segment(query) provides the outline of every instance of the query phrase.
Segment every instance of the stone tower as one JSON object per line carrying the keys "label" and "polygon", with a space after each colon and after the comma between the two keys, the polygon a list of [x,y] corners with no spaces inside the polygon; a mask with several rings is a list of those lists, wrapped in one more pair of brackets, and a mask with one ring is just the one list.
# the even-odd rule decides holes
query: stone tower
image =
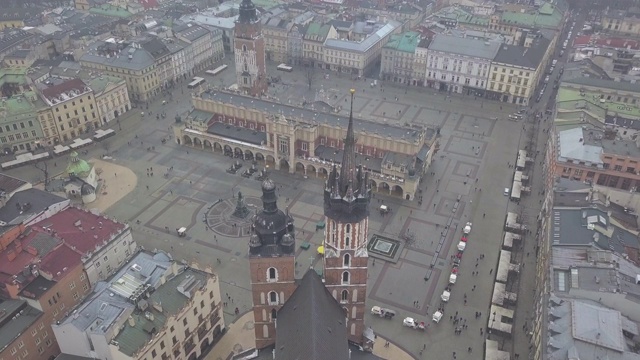
{"label": "stone tower", "polygon": [[255,326],[256,348],[261,349],[275,343],[276,337],[276,325],[277,313],[295,290],[295,234],[293,220],[288,211],[284,212],[278,209],[277,204],[276,187],[273,181],[267,177],[262,184],[262,194],[263,209],[253,217],[249,245],[249,257]]}
{"label": "stone tower", "polygon": [[347,319],[347,328],[349,336],[349,341],[359,344],[363,344],[365,301],[367,293],[367,277],[368,255],[367,251],[369,206],[371,191],[369,177],[360,164],[356,167],[355,140],[353,125],[353,101],[355,90],[351,88],[351,109],[340,171],[334,166],[327,180],[324,192],[324,211],[326,220],[324,268],[325,284],[328,290],[344,308]]}
{"label": "stone tower", "polygon": [[261,24],[257,14],[256,6],[249,0],[242,0],[239,10],[239,16],[236,22],[235,29],[235,61],[237,81],[237,86],[248,94],[255,96],[263,95],[267,89],[266,64],[264,39],[262,35]]}

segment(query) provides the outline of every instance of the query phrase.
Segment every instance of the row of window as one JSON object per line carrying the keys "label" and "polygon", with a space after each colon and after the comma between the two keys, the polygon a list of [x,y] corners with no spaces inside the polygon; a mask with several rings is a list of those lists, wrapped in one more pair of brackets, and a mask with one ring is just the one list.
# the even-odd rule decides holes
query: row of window
{"label": "row of window", "polygon": [[[7,137],[4,136],[0,137],[0,143],[14,142],[15,141],[26,140],[30,138],[29,133],[25,132],[21,133],[18,133],[14,135],[10,135]],[[31,137],[35,138],[37,141],[37,135],[35,130],[34,130],[32,131],[31,132]]]}

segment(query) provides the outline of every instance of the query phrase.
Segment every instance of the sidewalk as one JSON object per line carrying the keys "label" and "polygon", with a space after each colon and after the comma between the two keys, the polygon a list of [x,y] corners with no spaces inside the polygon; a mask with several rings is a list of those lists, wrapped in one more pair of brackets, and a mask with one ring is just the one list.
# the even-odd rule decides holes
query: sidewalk
{"label": "sidewalk", "polygon": [[[222,338],[204,358],[206,360],[225,360],[231,357],[232,354],[236,354],[255,346],[255,340],[253,310],[244,314],[233,323],[228,325],[226,333]],[[386,340],[380,337],[375,342],[373,353],[377,356],[384,359],[403,360],[415,360],[412,356],[392,343],[388,347],[384,347]]]}

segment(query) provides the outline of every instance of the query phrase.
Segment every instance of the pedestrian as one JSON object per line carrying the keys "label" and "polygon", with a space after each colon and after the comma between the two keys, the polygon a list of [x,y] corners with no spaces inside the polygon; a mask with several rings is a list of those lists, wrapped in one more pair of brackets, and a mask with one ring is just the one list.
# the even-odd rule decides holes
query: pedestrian
{"label": "pedestrian", "polygon": [[472,352],[472,348],[470,347],[468,347],[468,352],[471,353]]}
{"label": "pedestrian", "polygon": [[492,273],[493,269],[490,269],[490,276]]}

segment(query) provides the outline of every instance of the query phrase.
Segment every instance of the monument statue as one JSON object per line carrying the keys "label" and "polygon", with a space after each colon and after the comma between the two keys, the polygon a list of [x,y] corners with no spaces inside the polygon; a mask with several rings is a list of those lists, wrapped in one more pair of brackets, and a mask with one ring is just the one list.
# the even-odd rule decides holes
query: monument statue
{"label": "monument statue", "polygon": [[244,198],[241,192],[239,190],[238,194],[236,207],[233,213],[233,216],[239,218],[243,219],[247,217],[248,216],[250,211],[249,210],[244,200]]}

